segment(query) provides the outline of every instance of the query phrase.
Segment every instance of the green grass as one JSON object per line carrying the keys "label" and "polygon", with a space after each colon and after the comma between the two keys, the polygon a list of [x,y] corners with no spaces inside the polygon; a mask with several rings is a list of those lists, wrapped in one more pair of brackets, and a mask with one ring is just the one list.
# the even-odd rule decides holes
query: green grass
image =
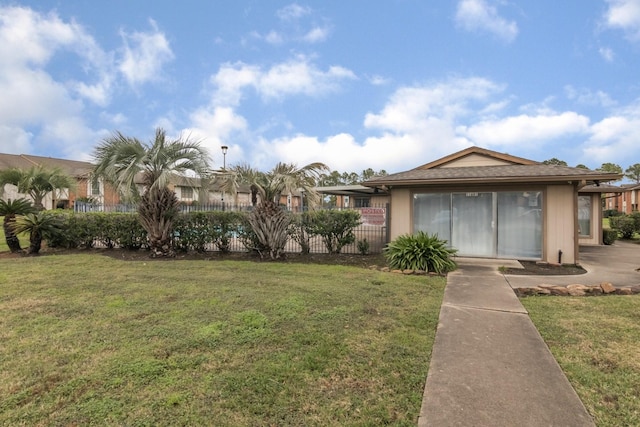
{"label": "green grass", "polygon": [[530,316],[586,407],[593,416],[598,426],[640,426],[640,330],[640,296],[607,296],[603,297],[533,297],[521,299]]}
{"label": "green grass", "polygon": [[445,282],[443,278],[397,275],[353,267],[228,261],[122,261],[94,254],[81,254],[0,259],[0,425],[214,425],[218,426],[259,425],[416,425]]}

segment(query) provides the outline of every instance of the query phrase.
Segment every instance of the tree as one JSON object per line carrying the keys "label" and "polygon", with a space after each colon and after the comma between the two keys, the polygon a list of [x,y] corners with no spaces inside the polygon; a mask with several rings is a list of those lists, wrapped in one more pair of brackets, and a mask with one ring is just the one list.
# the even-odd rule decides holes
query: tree
{"label": "tree", "polygon": [[625,174],[624,176],[630,180],[636,182],[636,183],[640,183],[640,163],[636,163],[636,164],[630,166],[625,170]]}
{"label": "tree", "polygon": [[582,164],[579,164],[575,166],[576,168],[585,169],[589,169],[586,165]]}
{"label": "tree", "polygon": [[607,163],[603,163],[600,168],[595,169],[598,171],[605,172],[609,173],[622,174],[622,167],[617,164],[616,164],[608,162]]}
{"label": "tree", "polygon": [[11,184],[16,186],[19,193],[28,194],[33,200],[34,207],[39,210],[44,210],[43,200],[47,194],[52,193],[55,199],[56,192],[63,189],[70,189],[75,187],[75,180],[66,174],[59,168],[48,169],[42,166],[35,166],[28,169],[11,168],[0,171],[0,189],[4,188],[5,184]]}
{"label": "tree", "polygon": [[554,158],[549,159],[542,162],[544,164],[551,165],[568,166],[567,162],[558,159],[554,157]]}
{"label": "tree", "polygon": [[[178,200],[174,192],[169,186],[174,176],[183,176],[190,172],[202,177],[207,175],[209,169],[208,154],[205,148],[201,146],[200,142],[180,137],[175,140],[169,140],[164,129],[158,128],[152,141],[145,143],[117,132],[102,141],[96,149],[94,154],[96,165],[94,172],[96,176],[101,177],[114,186],[125,198],[139,197],[138,214],[141,225],[147,232],[152,257],[176,255],[172,246],[173,230],[173,222],[178,213]],[[141,196],[135,182],[136,176],[141,178],[143,189]]]}
{"label": "tree", "polygon": [[279,163],[270,172],[264,172],[258,171],[247,165],[232,166],[227,173],[219,177],[223,191],[235,193],[243,183],[250,187],[253,209],[249,215],[249,221],[260,247],[253,248],[262,255],[265,251],[272,259],[281,258],[284,254],[284,247],[288,238],[288,230],[292,219],[279,205],[281,195],[291,193],[297,190],[303,190],[311,207],[319,201],[319,195],[315,189],[318,179],[324,171],[328,170],[327,166],[322,163],[311,163],[299,169],[295,164]]}
{"label": "tree", "polygon": [[0,200],[0,216],[4,216],[3,225],[4,232],[7,245],[10,251],[14,253],[21,252],[22,250],[19,239],[14,231],[14,227],[16,222],[16,216],[25,215],[29,213],[34,213],[35,209],[33,207],[31,202],[23,198],[13,200],[9,199],[8,201]]}
{"label": "tree", "polygon": [[43,239],[49,239],[62,232],[62,228],[59,219],[53,215],[48,214],[45,212],[41,211],[37,213],[29,213],[16,219],[16,223],[12,226],[14,233],[18,234],[25,233],[29,233],[30,244],[26,254],[38,254],[41,248]]}
{"label": "tree", "polygon": [[599,171],[613,173],[617,173],[621,174],[622,172],[622,168],[618,164],[607,162],[608,163],[603,163],[600,167],[595,170]]}

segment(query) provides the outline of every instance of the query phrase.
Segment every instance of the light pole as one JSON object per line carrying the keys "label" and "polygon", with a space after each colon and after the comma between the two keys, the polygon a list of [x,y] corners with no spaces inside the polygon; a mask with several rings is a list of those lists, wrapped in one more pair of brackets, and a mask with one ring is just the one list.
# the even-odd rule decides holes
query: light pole
{"label": "light pole", "polygon": [[[224,145],[220,147],[222,148],[221,149],[223,154],[223,173],[226,173],[226,155],[228,150],[228,146]],[[225,208],[224,197],[225,193],[223,188],[221,199],[222,203],[222,209],[224,212]]]}

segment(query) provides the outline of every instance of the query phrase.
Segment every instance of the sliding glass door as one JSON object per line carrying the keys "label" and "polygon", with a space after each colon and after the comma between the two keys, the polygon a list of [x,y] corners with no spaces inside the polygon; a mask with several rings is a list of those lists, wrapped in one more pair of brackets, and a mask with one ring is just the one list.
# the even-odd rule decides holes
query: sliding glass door
{"label": "sliding glass door", "polygon": [[452,223],[452,237],[451,241],[454,247],[462,254],[468,256],[487,257],[491,257],[495,256],[495,251],[494,222],[493,193],[453,193],[452,198],[453,211],[455,214]]}
{"label": "sliding glass door", "polygon": [[425,231],[449,242],[450,246],[456,248],[460,256],[540,259],[542,255],[542,192],[520,192],[513,192],[428,193],[413,194],[413,231]]}

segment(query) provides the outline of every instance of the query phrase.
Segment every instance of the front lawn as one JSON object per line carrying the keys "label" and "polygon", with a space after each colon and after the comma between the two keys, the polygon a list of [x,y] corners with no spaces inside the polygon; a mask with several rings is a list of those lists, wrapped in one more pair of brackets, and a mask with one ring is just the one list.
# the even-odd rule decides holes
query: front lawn
{"label": "front lawn", "polygon": [[640,296],[607,296],[603,297],[530,297],[521,299],[531,318],[588,410],[593,415],[598,426],[640,426],[640,332]]}
{"label": "front lawn", "polygon": [[207,425],[226,426],[249,425],[416,425],[445,282],[444,278],[399,275],[346,266],[216,260],[124,261],[89,253],[0,259],[0,425]]}

